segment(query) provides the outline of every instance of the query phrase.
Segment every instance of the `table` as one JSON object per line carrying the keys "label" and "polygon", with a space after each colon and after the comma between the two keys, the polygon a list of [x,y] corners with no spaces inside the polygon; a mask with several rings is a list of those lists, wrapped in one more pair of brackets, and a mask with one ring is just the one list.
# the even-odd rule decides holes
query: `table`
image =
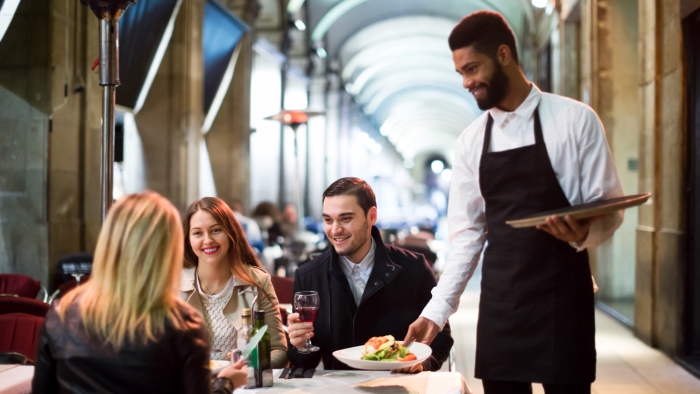
{"label": "table", "polygon": [[[335,394],[380,393],[425,394],[471,394],[466,382],[460,373],[454,372],[423,372],[415,375],[399,374],[393,374],[388,371],[362,371],[356,370],[338,371],[317,370],[312,379],[293,379],[285,380],[278,377],[282,370],[274,370],[274,386],[270,388],[248,389],[238,389],[233,394],[278,394],[282,393],[297,394],[318,394],[331,392]],[[31,382],[34,371],[34,366],[19,366],[0,372],[0,394],[23,394],[31,392]]]}
{"label": "table", "polygon": [[[0,372],[0,394],[20,394],[31,393],[31,383],[34,372],[34,366],[15,366]],[[0,365],[3,369],[9,367],[8,365]]]}
{"label": "table", "polygon": [[401,374],[393,374],[388,371],[330,370],[317,370],[312,379],[292,379],[286,380],[279,378],[281,370],[274,370],[274,386],[270,388],[246,389],[235,390],[234,394],[278,394],[282,393],[297,394],[312,394],[331,393],[336,394],[379,393],[390,393],[421,394],[425,393],[436,394],[471,394],[466,382],[460,373],[454,372],[423,372],[415,375]]}

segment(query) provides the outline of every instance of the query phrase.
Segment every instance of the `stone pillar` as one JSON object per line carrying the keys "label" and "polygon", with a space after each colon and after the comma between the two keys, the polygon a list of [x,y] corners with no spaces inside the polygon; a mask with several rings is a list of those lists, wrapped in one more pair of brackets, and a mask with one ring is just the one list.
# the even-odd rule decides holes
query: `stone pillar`
{"label": "stone pillar", "polygon": [[235,200],[242,201],[245,214],[251,210],[250,134],[251,130],[251,79],[254,53],[253,44],[255,37],[254,27],[259,13],[260,6],[256,0],[247,0],[243,6],[236,8],[232,1],[225,4],[251,28],[242,38],[238,45],[240,51],[236,63],[232,81],[217,116],[205,138],[218,197],[230,204]]}
{"label": "stone pillar", "polygon": [[685,261],[685,210],[684,203],[685,127],[683,81],[682,37],[679,0],[639,0],[639,39],[641,74],[639,89],[641,122],[639,192],[654,192],[651,203],[639,207],[639,224],[637,228],[637,255],[635,321],[637,334],[647,343],[660,348],[671,355],[677,354],[681,340],[684,281],[681,275]]}
{"label": "stone pillar", "polygon": [[53,96],[52,128],[49,141],[49,186],[48,199],[50,230],[50,262],[52,271],[56,261],[63,255],[80,251],[93,252],[101,224],[101,205],[100,172],[102,137],[101,128],[101,90],[97,75],[89,71],[89,67],[99,55],[99,38],[98,21],[90,9],[78,3],[51,2],[53,19],[51,36],[53,44],[51,50],[54,67],[52,88]]}
{"label": "stone pillar", "polygon": [[26,0],[21,2],[10,27],[0,45],[0,161],[0,272],[16,272],[30,275],[51,289],[55,262],[61,255],[82,251],[92,252],[100,223],[99,157],[101,144],[100,121],[100,91],[96,75],[86,75],[88,64],[98,57],[97,20],[88,9],[77,2],[60,2],[44,0]]}
{"label": "stone pillar", "polygon": [[146,184],[148,188],[165,196],[183,212],[187,205],[199,197],[199,145],[202,138],[201,129],[204,117],[203,110],[203,88],[202,29],[204,0],[184,0],[177,17],[172,38],[143,107],[135,117],[144,152]]}
{"label": "stone pillar", "polygon": [[232,81],[218,114],[206,136],[206,141],[218,196],[229,204],[236,199],[242,201],[246,213],[250,209],[250,96],[251,76],[253,52],[252,47],[253,33],[248,31],[243,37],[239,44],[240,50]]}

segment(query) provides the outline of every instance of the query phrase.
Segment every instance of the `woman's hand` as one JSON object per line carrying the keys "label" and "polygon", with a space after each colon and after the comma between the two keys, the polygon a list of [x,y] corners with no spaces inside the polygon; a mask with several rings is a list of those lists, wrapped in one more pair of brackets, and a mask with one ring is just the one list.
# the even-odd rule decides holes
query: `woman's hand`
{"label": "woman's hand", "polygon": [[235,389],[244,386],[247,382],[247,368],[243,360],[240,360],[235,363],[227,366],[222,370],[218,373],[217,377],[222,378],[226,378],[230,380],[233,384]]}
{"label": "woman's hand", "polygon": [[303,348],[306,344],[306,338],[310,339],[314,336],[313,329],[314,331],[313,323],[307,322],[300,322],[298,313],[295,313],[288,315],[288,332],[291,344],[296,348]]}

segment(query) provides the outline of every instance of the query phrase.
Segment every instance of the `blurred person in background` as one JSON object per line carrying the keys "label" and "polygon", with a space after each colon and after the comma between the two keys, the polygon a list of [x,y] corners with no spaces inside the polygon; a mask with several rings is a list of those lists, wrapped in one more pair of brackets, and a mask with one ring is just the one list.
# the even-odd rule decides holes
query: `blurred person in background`
{"label": "blurred person in background", "polygon": [[182,267],[183,234],[178,211],[165,199],[154,192],[122,196],[110,210],[100,232],[94,257],[91,280],[65,295],[60,302],[49,311],[41,330],[32,385],[32,393],[84,392],[143,393],[163,392],[182,393],[206,392],[231,393],[233,388],[245,385],[247,374],[242,361],[227,367],[212,380],[209,364],[210,348],[203,322],[195,310],[177,298],[176,291]]}
{"label": "blurred person in background", "polygon": [[257,252],[261,252],[264,248],[261,230],[257,222],[253,219],[243,215],[243,206],[242,201],[238,199],[234,199],[230,207],[233,211],[235,217],[241,225],[245,233],[248,242]]}
{"label": "blurred person in background", "polygon": [[[205,197],[191,204],[187,210],[183,225],[186,234],[185,239],[184,260],[185,268],[182,272],[181,285],[181,298],[196,309],[203,317],[212,348],[221,352],[212,352],[212,359],[226,359],[226,354],[237,347],[233,327],[240,327],[242,323],[240,312],[245,308],[265,311],[265,323],[271,336],[272,368],[281,368],[287,365],[286,353],[287,343],[283,329],[278,300],[270,281],[270,275],[265,272],[247,242],[243,230],[228,205],[220,199],[213,197]],[[257,306],[252,305],[253,294],[240,292],[247,290],[257,292]]]}
{"label": "blurred person in background", "polygon": [[265,201],[258,204],[251,214],[252,218],[258,223],[261,229],[267,236],[267,241],[265,246],[272,246],[281,244],[284,242],[278,237],[282,236],[280,225],[282,218],[276,205],[267,201]]}
{"label": "blurred person in background", "polygon": [[298,215],[296,206],[292,203],[287,203],[284,207],[282,215],[282,220],[280,224],[280,227],[282,235],[285,239],[285,243],[289,243],[293,240],[295,235],[299,232],[298,219]]}

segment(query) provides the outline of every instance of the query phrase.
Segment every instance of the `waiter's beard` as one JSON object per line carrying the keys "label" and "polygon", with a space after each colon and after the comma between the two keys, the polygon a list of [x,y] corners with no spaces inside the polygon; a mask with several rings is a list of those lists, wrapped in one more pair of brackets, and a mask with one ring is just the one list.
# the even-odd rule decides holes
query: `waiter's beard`
{"label": "waiter's beard", "polygon": [[490,80],[486,85],[485,83],[486,94],[483,99],[476,99],[478,106],[481,110],[488,110],[496,106],[504,97],[510,80],[503,70],[502,66],[494,60],[495,70]]}

